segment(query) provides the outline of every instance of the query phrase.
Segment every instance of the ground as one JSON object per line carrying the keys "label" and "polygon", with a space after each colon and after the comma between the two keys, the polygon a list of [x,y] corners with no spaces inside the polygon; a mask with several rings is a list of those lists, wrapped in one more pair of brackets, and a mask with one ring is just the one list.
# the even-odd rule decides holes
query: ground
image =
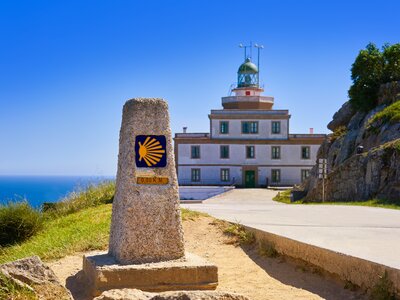
{"label": "ground", "polygon": [[[213,217],[201,216],[183,222],[185,234],[185,244],[186,250],[201,256],[217,264],[219,271],[219,283],[218,290],[230,291],[243,294],[254,300],[301,299],[367,299],[358,292],[353,292],[344,288],[344,283],[337,281],[332,277],[294,264],[287,259],[281,257],[271,258],[260,256],[254,246],[238,246],[233,238],[225,235]],[[79,286],[75,282],[75,274],[82,269],[82,253],[66,257],[49,264],[61,281],[71,288],[76,299],[85,299],[80,294]]]}
{"label": "ground", "polygon": [[327,205],[287,205],[272,200],[278,191],[263,189],[237,189],[207,200],[200,204],[181,204],[182,207],[207,213],[219,219],[235,222],[302,242],[371,261],[398,269],[400,268],[400,262],[398,255],[400,248],[400,210],[385,209],[381,208],[357,206]]}

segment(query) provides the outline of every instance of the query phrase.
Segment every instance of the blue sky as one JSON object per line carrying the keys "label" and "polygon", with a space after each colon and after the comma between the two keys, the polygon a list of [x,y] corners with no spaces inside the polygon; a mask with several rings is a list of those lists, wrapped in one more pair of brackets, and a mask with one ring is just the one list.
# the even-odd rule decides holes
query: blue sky
{"label": "blue sky", "polygon": [[329,132],[326,127],[333,114],[347,99],[347,91],[350,85],[350,67],[359,50],[371,41],[382,47],[384,42],[395,43],[400,42],[399,1],[118,1],[0,1],[0,175],[20,174],[53,175],[114,175],[116,171],[119,133],[122,106],[126,100],[135,97],[162,97],[169,101],[172,131],[179,132],[184,125],[194,132],[208,132],[208,110],[221,107],[220,97],[227,95],[230,85],[235,82],[237,69],[243,59],[243,51],[236,45],[252,41],[263,44],[260,79],[265,86],[265,95],[275,96],[275,108],[291,110],[291,133],[307,132],[310,127],[321,133]]}

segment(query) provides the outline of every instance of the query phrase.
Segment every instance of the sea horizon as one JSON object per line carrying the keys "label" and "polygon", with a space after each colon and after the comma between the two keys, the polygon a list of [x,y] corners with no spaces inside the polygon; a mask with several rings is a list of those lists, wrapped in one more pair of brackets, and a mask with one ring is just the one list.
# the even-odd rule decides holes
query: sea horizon
{"label": "sea horizon", "polygon": [[9,202],[26,201],[35,208],[39,208],[44,202],[57,202],[63,199],[71,193],[85,189],[90,185],[99,183],[110,180],[115,180],[115,176],[82,175],[0,175],[0,206],[9,203]]}

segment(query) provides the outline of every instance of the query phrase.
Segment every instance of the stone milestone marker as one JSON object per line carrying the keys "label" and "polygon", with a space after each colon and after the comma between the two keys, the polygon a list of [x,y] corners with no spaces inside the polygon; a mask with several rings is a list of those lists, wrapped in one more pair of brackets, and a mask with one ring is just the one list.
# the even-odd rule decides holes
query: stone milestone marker
{"label": "stone milestone marker", "polygon": [[184,256],[183,234],[180,217],[179,197],[172,143],[167,103],[160,99],[133,99],[125,103],[120,134],[120,143],[116,191],[113,205],[109,252],[122,264],[154,262],[177,259]]}
{"label": "stone milestone marker", "polygon": [[181,223],[178,187],[167,103],[161,99],[138,98],[129,100],[124,104],[120,137],[116,191],[113,204],[109,252],[91,256],[84,256],[83,270],[88,280],[93,294],[97,295],[106,290],[121,288],[136,288],[148,291],[215,289],[218,282],[217,267],[199,257],[184,251],[183,232]]}

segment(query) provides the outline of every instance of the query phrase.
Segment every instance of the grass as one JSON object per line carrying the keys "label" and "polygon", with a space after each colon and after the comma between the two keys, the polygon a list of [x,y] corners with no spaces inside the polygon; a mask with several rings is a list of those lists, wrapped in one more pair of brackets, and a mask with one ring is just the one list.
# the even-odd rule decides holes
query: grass
{"label": "grass", "polygon": [[27,288],[21,287],[17,285],[1,273],[0,274],[0,299],[21,300],[34,300],[38,299],[34,292]]}
{"label": "grass", "polygon": [[26,200],[21,202],[11,202],[5,205],[0,205],[0,246],[5,246],[24,241],[34,235],[42,229],[43,225],[43,217],[41,213],[30,206]]}
{"label": "grass", "polygon": [[348,131],[346,126],[339,126],[339,127],[335,129],[333,133],[329,136],[329,138],[332,143],[336,140],[340,138],[346,134],[347,132]]}
{"label": "grass", "polygon": [[287,189],[289,190],[286,190],[279,192],[278,193],[273,199],[275,201],[288,204],[292,204],[291,203],[290,199],[291,189]]}
{"label": "grass", "polygon": [[111,205],[107,204],[82,210],[78,212],[51,220],[46,220],[42,231],[28,240],[20,244],[8,247],[0,248],[0,263],[4,263],[10,261],[33,255],[37,255],[44,260],[50,260],[60,258],[73,253],[98,249],[105,249],[108,244],[109,232],[111,216]]}
{"label": "grass", "polygon": [[75,191],[69,194],[66,198],[59,202],[55,203],[48,207],[46,211],[46,215],[53,218],[69,214],[76,212],[85,208],[97,206],[103,204],[112,203],[115,191],[115,181],[106,181],[96,185],[91,185],[85,189],[80,191]]}
{"label": "grass", "polygon": [[277,194],[273,199],[275,201],[287,204],[293,204],[316,205],[338,205],[359,206],[374,207],[390,209],[400,209],[400,200],[396,202],[397,201],[392,201],[384,199],[374,199],[363,201],[336,202],[308,202],[300,200],[294,202],[290,202],[290,194],[291,190],[289,189],[284,191]]}
{"label": "grass", "polygon": [[237,242],[242,245],[249,245],[254,243],[255,241],[255,235],[251,232],[247,231],[243,225],[236,223],[228,223],[224,225],[223,232],[223,233],[236,238],[235,242]]}
{"label": "grass", "polygon": [[208,214],[200,212],[189,210],[190,209],[181,208],[181,217],[183,221],[192,220],[194,220],[202,216],[209,216]]}
{"label": "grass", "polygon": [[372,131],[377,131],[378,128],[382,125],[387,123],[394,124],[397,122],[400,122],[400,101],[396,101],[379,112],[374,115],[368,122],[368,129]]}
{"label": "grass", "polygon": [[[43,230],[28,240],[19,244],[7,247],[0,248],[0,264],[22,258],[34,255],[38,255],[42,260],[47,261],[57,259],[79,252],[106,249],[108,245],[109,233],[111,218],[111,204],[105,204],[94,207],[87,208],[71,214],[52,219],[45,220]],[[185,209],[182,209],[182,220],[193,220],[206,214]]]}

